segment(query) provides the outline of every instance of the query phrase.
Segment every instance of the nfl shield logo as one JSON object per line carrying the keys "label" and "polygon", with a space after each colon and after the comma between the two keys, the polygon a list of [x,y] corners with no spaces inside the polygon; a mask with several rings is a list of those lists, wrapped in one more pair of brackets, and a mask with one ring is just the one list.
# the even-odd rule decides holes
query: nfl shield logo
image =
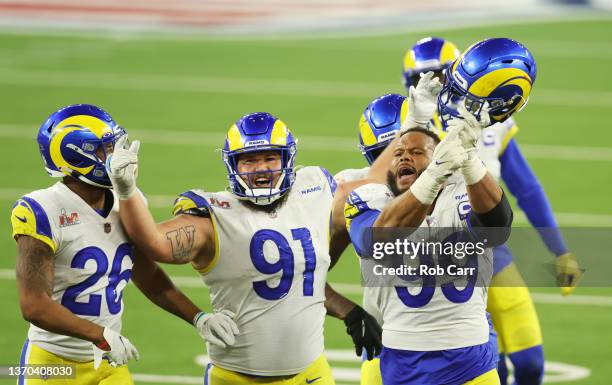
{"label": "nfl shield logo", "polygon": [[111,231],[111,223],[105,223],[104,225],[104,229],[105,233],[110,233]]}

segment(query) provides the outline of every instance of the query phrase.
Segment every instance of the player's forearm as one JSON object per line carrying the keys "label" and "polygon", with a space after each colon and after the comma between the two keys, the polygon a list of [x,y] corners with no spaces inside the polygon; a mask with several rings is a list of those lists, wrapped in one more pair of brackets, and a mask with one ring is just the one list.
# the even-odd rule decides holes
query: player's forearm
{"label": "player's forearm", "polygon": [[134,274],[134,282],[144,295],[152,302],[161,308],[191,324],[195,316],[200,310],[195,304],[178,289],[175,286],[163,270],[157,266],[153,262],[149,262],[155,266],[154,270],[149,274],[145,276]]}
{"label": "player's forearm", "polygon": [[430,206],[422,204],[410,191],[406,191],[396,198],[383,210],[374,223],[374,227],[418,227],[422,223],[426,216]]}
{"label": "player's forearm", "polygon": [[196,314],[201,311],[196,305],[179,290],[176,288],[168,288],[161,291],[157,291],[153,293],[142,292],[147,296],[148,299],[159,307],[191,324]]}
{"label": "player's forearm", "polygon": [[328,315],[332,316],[339,319],[344,320],[350,311],[357,306],[357,304],[337,292],[326,282],[325,291],[326,298],[325,302],[325,306]]}
{"label": "player's forearm", "polygon": [[493,209],[500,201],[502,197],[502,189],[490,173],[487,172],[485,176],[477,183],[467,186],[467,191],[470,204],[473,212],[478,213],[485,213]]}
{"label": "player's forearm", "polygon": [[168,249],[165,235],[159,229],[153,217],[145,203],[141,194],[133,194],[127,199],[120,201],[120,218],[130,240],[148,257],[161,262],[171,262],[172,258],[164,258],[167,253],[163,253]]}
{"label": "player's forearm", "polygon": [[45,294],[21,294],[20,299],[21,311],[24,319],[38,327],[53,333],[65,335],[82,339],[95,343],[99,343],[104,339],[103,334],[103,327],[87,320],[78,317],[63,306],[54,301]]}
{"label": "player's forearm", "polygon": [[332,230],[330,240],[330,251],[331,263],[329,269],[331,270],[335,265],[338,261],[342,254],[350,244],[351,240],[346,227],[338,228],[334,228],[332,225]]}

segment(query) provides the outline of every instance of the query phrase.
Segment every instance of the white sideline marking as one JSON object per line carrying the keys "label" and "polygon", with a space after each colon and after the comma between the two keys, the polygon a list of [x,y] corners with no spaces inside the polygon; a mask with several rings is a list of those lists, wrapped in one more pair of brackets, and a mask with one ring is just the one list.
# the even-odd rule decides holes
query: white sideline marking
{"label": "white sideline marking", "polygon": [[[559,212],[555,212],[554,214],[559,224],[566,226],[589,226],[604,227],[608,226],[612,227],[612,215],[606,214],[573,213]],[[169,210],[177,196],[173,195],[160,195],[152,194],[146,196],[150,207],[155,208],[164,208]],[[35,189],[31,188],[4,188],[0,187],[0,200],[13,201],[17,199],[21,196]],[[518,209],[514,211],[514,225],[528,225],[529,223],[524,213]]]}
{"label": "white sideline marking", "polygon": [[[554,214],[559,224],[563,226],[584,226],[603,227],[612,226],[612,215],[604,214],[573,213],[560,212],[555,212]],[[514,212],[514,218],[513,225],[530,225],[527,218],[523,211],[517,208]]]}
{"label": "white sideline marking", "polygon": [[[535,303],[550,304],[577,305],[600,306],[608,307],[612,305],[612,296],[605,296],[583,295],[574,294],[563,298],[560,294],[536,293],[530,293]],[[200,277],[176,276],[170,276],[171,279],[178,287],[189,288],[207,289],[202,281]],[[346,283],[331,283],[332,287],[339,292],[344,294],[361,295],[363,291],[362,286],[358,284]],[[0,269],[0,279],[5,280],[15,280],[15,271],[12,269]],[[339,359],[337,356],[335,359]]]}
{"label": "white sideline marking", "polygon": [[[224,133],[200,132],[181,130],[143,129],[130,128],[129,132],[132,138],[138,139],[147,144],[203,147],[204,146],[221,147],[225,138]],[[569,146],[565,145],[521,144],[520,148],[525,156],[530,159],[593,161],[612,162],[612,147]],[[298,135],[298,141],[300,150],[317,151],[355,152],[359,151],[356,136],[326,136]],[[36,137],[37,127],[23,124],[6,124],[0,123],[0,137],[32,141]]]}
{"label": "white sideline marking", "polygon": [[[313,80],[269,79],[223,77],[181,76],[154,74],[119,73],[37,70],[23,70],[8,68],[0,68],[0,83],[8,85],[101,89],[202,93],[214,94],[219,93],[232,94],[327,97],[368,99],[392,91],[398,87],[394,84],[348,82]],[[529,100],[531,104],[549,105],[571,107],[583,106],[594,107],[612,107],[612,91],[549,90],[536,89]]]}
{"label": "white sideline marking", "polygon": [[582,295],[572,295],[565,297],[561,296],[561,294],[537,293],[530,293],[535,303],[552,304],[591,305],[592,306],[612,306],[612,297],[604,296]]}

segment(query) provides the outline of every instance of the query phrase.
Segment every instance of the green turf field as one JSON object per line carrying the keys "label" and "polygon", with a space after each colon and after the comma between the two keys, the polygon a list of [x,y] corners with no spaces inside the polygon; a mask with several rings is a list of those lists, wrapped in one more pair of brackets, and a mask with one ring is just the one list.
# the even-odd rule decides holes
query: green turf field
{"label": "green turf field", "polygon": [[[14,243],[10,237],[9,213],[12,203],[23,193],[52,184],[44,172],[34,139],[37,126],[59,106],[80,102],[102,105],[136,138],[142,137],[140,187],[148,195],[157,219],[169,218],[172,196],[192,187],[215,190],[225,187],[225,171],[218,152],[226,129],[245,112],[270,111],[284,120],[300,140],[298,164],[321,165],[333,172],[349,167],[362,167],[365,162],[357,150],[357,123],[360,112],[372,98],[388,92],[401,92],[400,73],[403,51],[423,34],[408,34],[356,39],[237,40],[53,37],[0,33],[0,162],[3,166],[0,190],[2,224],[0,298],[3,308],[0,314],[0,365],[17,364],[28,325],[20,317],[14,278]],[[608,73],[612,62],[611,22],[602,20],[474,28],[446,32],[442,35],[462,47],[490,36],[512,37],[528,45],[538,62],[538,76],[529,106],[517,117],[521,130],[517,137],[547,192],[562,225],[612,225],[612,207],[609,202],[612,179],[612,133],[607,122],[612,109],[612,81]],[[538,289],[537,306],[544,333],[548,373],[557,376],[555,383],[572,380],[574,384],[609,384],[612,377],[612,333],[612,288],[581,288],[563,303],[553,303],[557,289]],[[179,375],[188,377],[169,379],[166,383],[198,383],[203,370],[195,360],[205,349],[193,328],[153,307],[132,285],[125,292],[124,332],[141,351],[142,361],[130,364],[131,372],[143,375]],[[329,319],[326,325],[326,345],[340,384],[355,384],[357,361],[344,359],[352,347],[340,321]],[[199,287],[196,274],[187,266],[167,268],[173,276],[190,277],[180,281],[186,293],[204,308],[208,307],[207,291]],[[331,282],[358,284],[358,264],[350,251],[331,273]],[[338,286],[355,300],[360,300],[355,286]],[[163,377],[139,377],[137,383],[159,383]],[[598,301],[586,295],[607,296]],[[579,366],[573,369],[555,363]]]}

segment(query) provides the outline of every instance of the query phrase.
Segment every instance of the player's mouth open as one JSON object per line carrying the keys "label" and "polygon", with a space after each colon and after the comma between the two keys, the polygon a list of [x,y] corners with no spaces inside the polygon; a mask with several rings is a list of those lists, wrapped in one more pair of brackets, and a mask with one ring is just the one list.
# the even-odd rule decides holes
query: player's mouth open
{"label": "player's mouth open", "polygon": [[404,166],[400,166],[397,172],[397,179],[398,183],[402,184],[402,185],[413,182],[416,178],[416,170],[412,167],[406,165]]}
{"label": "player's mouth open", "polygon": [[254,188],[267,188],[271,186],[272,184],[272,177],[269,175],[257,175],[252,178],[252,183]]}

